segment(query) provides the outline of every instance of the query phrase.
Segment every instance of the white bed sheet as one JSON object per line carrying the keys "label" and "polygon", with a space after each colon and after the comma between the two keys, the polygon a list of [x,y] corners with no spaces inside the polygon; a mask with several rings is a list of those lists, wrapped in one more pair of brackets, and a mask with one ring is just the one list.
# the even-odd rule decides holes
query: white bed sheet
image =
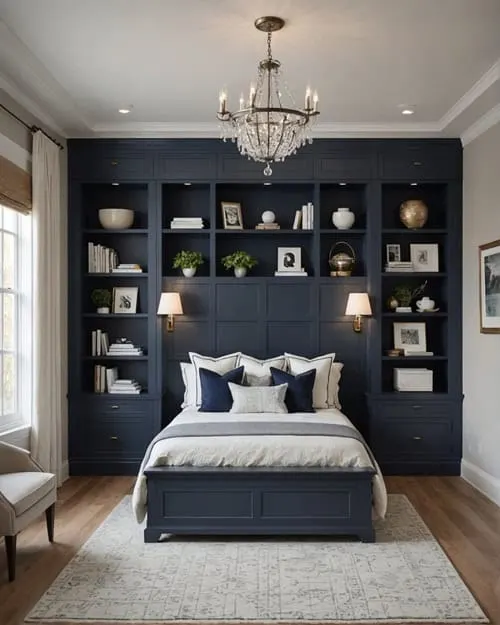
{"label": "white bed sheet", "polygon": [[[158,441],[152,450],[147,466],[215,466],[252,467],[275,466],[324,467],[374,467],[377,472],[373,479],[374,511],[377,517],[384,518],[387,506],[387,495],[384,481],[379,466],[373,463],[363,444],[355,439],[323,436],[216,436],[212,437],[196,437],[174,438]],[[219,421],[224,422],[248,420],[269,422],[275,421],[316,422],[346,425],[355,429],[350,420],[338,410],[333,408],[318,410],[314,413],[290,413],[285,415],[271,413],[243,414],[199,412],[196,408],[187,407],[167,427],[181,424]],[[133,491],[133,507],[138,523],[146,517],[147,479],[140,471]]]}

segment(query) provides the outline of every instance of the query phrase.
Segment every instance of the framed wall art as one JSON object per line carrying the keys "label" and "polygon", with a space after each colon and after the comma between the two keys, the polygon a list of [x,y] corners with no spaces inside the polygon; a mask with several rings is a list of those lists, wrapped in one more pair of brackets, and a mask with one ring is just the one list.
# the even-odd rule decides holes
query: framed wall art
{"label": "framed wall art", "polygon": [[438,244],[410,244],[410,257],[413,267],[413,271],[420,272],[439,272],[439,248]]}
{"label": "framed wall art", "polygon": [[394,328],[394,348],[405,351],[424,352],[427,350],[426,341],[426,324],[422,322],[396,322],[393,324]]}
{"label": "framed wall art", "polygon": [[500,239],[490,243],[479,246],[479,274],[480,296],[480,333],[500,333]]}
{"label": "framed wall art", "polygon": [[280,272],[285,272],[289,271],[296,272],[302,270],[301,255],[301,247],[278,247],[277,270]]}
{"label": "framed wall art", "polygon": [[401,248],[400,244],[391,243],[386,245],[386,263],[395,262],[401,262]]}
{"label": "framed wall art", "polygon": [[236,202],[221,202],[222,217],[224,229],[243,229],[242,213],[241,208],[241,204]]}
{"label": "framed wall art", "polygon": [[113,304],[112,313],[117,314],[135,314],[137,311],[138,291],[138,287],[115,287],[113,290]]}

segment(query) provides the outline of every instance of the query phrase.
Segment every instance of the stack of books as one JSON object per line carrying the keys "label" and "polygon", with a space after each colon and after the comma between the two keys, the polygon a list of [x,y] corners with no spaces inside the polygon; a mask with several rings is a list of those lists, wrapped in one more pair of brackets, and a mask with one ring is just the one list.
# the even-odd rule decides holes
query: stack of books
{"label": "stack of books", "polygon": [[170,229],[200,229],[204,228],[203,221],[201,217],[192,217],[194,218],[186,217],[174,217],[170,223]]}
{"label": "stack of books", "polygon": [[308,275],[302,266],[301,270],[293,271],[280,271],[278,270],[274,272],[274,276],[276,277],[280,276],[285,277],[307,277]]}
{"label": "stack of books", "polygon": [[302,206],[301,215],[301,222],[303,230],[312,230],[314,226],[314,208],[313,203],[309,202]]}
{"label": "stack of books", "polygon": [[142,390],[141,386],[135,379],[119,379],[117,369],[113,368],[107,370],[106,374],[107,376],[107,391],[111,394],[140,394]]}
{"label": "stack of books", "polygon": [[125,264],[127,263],[121,263],[112,269],[112,273],[142,273],[142,268],[139,264],[133,263]]}
{"label": "stack of books", "polygon": [[256,225],[255,229],[260,230],[276,230],[280,229],[280,225],[279,224],[275,222],[269,223],[265,223],[261,222]]}
{"label": "stack of books", "polygon": [[391,261],[386,263],[385,268],[385,272],[413,272],[413,265],[411,261]]}
{"label": "stack of books", "polygon": [[109,342],[108,333],[101,330],[102,329],[92,330],[91,337],[91,356],[102,356],[107,355],[109,348]]}
{"label": "stack of books", "polygon": [[114,249],[106,247],[100,244],[95,244],[89,241],[88,246],[88,273],[111,273],[118,264],[118,257],[116,252]]}
{"label": "stack of books", "polygon": [[119,339],[110,345],[109,349],[107,351],[107,355],[110,356],[122,357],[125,356],[139,356],[143,355],[143,348],[135,346],[132,342],[126,339]]}
{"label": "stack of books", "polygon": [[425,391],[432,392],[433,390],[433,371],[425,368],[394,368],[394,387],[396,391],[415,392]]}

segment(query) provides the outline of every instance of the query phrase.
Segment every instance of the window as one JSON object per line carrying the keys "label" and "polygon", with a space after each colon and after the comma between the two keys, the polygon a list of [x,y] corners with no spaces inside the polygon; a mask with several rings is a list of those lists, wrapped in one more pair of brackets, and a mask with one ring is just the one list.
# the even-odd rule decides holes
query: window
{"label": "window", "polygon": [[19,427],[31,424],[32,397],[33,337],[32,260],[32,218],[0,205],[0,308],[2,312],[0,326],[0,433]]}

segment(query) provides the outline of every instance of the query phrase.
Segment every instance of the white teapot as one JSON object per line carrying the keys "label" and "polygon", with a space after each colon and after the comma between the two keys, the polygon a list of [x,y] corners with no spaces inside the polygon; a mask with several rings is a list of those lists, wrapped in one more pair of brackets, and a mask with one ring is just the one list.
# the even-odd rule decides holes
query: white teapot
{"label": "white teapot", "polygon": [[416,302],[417,309],[421,312],[434,310],[435,306],[435,301],[431,299],[428,297],[422,297],[421,299]]}

